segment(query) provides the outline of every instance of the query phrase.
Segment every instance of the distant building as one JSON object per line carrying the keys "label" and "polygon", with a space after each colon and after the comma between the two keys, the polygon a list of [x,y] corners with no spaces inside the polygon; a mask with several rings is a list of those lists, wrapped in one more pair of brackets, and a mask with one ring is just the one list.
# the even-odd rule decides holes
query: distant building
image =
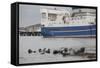
{"label": "distant building", "polygon": [[26,32],[26,31],[25,27],[19,27],[19,32]]}
{"label": "distant building", "polygon": [[94,9],[81,8],[76,8],[78,9],[73,9],[73,12],[72,17],[74,22],[74,20],[80,23],[83,23],[88,22],[90,24],[95,24],[96,22],[96,10]]}
{"label": "distant building", "polygon": [[40,24],[37,24],[33,25],[25,27],[20,27],[19,30],[21,32],[40,32],[41,31],[41,27],[42,27],[44,26]]}
{"label": "distant building", "polygon": [[73,9],[73,16],[76,17],[96,17],[96,10],[94,9],[80,8],[82,9],[78,8],[77,9]]}

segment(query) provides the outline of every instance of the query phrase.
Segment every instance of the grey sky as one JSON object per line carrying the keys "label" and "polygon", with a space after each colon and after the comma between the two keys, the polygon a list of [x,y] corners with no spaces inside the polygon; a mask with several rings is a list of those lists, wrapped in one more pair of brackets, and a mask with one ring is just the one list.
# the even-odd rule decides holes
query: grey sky
{"label": "grey sky", "polygon": [[19,10],[19,25],[20,27],[24,27],[36,24],[36,23],[40,23],[41,22],[40,15],[40,6],[30,5],[20,5]]}

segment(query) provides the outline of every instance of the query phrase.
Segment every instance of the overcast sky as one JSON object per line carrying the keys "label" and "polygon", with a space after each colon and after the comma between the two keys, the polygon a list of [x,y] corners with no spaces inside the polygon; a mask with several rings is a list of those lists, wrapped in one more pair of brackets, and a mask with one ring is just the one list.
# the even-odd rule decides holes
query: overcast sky
{"label": "overcast sky", "polygon": [[40,23],[41,19],[40,21],[40,6],[30,5],[20,5],[19,10],[19,25],[20,27],[24,27],[32,25],[39,23]]}

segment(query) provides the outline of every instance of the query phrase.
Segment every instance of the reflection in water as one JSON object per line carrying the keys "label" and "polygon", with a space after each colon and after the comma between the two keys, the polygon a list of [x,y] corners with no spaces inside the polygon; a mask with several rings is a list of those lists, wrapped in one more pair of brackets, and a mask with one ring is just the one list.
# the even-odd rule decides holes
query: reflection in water
{"label": "reflection in water", "polygon": [[69,61],[84,60],[91,60],[96,59],[96,39],[94,38],[44,38],[41,36],[19,36],[19,59],[20,57],[19,62],[22,63],[31,63],[46,62],[62,61]]}

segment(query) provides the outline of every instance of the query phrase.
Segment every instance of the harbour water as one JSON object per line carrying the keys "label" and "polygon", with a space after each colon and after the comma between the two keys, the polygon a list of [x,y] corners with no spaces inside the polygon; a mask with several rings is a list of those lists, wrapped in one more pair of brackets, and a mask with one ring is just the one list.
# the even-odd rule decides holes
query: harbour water
{"label": "harbour water", "polygon": [[[64,61],[70,61],[85,60],[90,60],[89,58],[82,56],[84,57],[80,56],[70,56],[62,57],[64,56],[57,54],[58,55],[54,55],[52,54],[53,50],[58,49],[63,47],[67,48],[71,48],[75,50],[77,50],[81,48],[82,47],[86,48],[85,52],[97,53],[96,52],[96,38],[43,38],[43,36],[19,36],[19,61],[20,65],[22,63],[34,63],[49,62]],[[45,48],[49,49],[48,48],[52,51],[51,52],[50,54],[40,54],[38,51],[37,53],[38,49],[43,49]],[[28,51],[30,49],[34,51],[36,51],[36,53],[29,54]]]}

